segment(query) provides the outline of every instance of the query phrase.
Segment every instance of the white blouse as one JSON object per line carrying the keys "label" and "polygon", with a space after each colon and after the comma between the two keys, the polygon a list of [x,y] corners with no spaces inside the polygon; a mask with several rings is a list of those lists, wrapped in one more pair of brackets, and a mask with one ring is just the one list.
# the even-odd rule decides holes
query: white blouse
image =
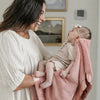
{"label": "white blouse", "polygon": [[30,38],[28,39],[26,39],[21,36],[14,31],[10,30],[5,31],[1,32],[0,33],[0,100],[30,100],[30,95],[29,88],[24,88],[26,89],[19,90],[15,92],[12,90],[14,90],[20,85],[23,80],[25,76],[25,74],[33,74],[37,69],[38,63],[40,60],[49,58],[51,55],[46,49],[39,38],[38,37],[32,30],[29,30],[29,34]]}

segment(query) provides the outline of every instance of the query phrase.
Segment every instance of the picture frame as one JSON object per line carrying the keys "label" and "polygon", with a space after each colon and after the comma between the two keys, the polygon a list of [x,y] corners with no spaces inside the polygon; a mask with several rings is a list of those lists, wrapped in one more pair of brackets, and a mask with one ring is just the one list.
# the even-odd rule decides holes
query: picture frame
{"label": "picture frame", "polygon": [[62,12],[67,11],[67,0],[46,0],[46,11],[49,12]]}
{"label": "picture frame", "polygon": [[42,22],[39,27],[39,28],[36,32],[36,33],[44,44],[45,45],[50,46],[54,46],[54,45],[58,46],[62,44],[65,40],[65,18],[61,17],[57,18],[58,17],[47,17],[45,22]]}

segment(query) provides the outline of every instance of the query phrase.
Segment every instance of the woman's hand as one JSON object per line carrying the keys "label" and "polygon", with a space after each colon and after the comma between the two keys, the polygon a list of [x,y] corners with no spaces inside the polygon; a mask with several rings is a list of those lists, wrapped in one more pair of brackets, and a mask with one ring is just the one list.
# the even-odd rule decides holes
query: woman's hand
{"label": "woman's hand", "polygon": [[35,83],[39,81],[41,79],[38,77],[34,77],[36,76],[32,75],[34,82]]}
{"label": "woman's hand", "polygon": [[25,88],[29,88],[33,86],[38,80],[39,82],[39,78],[37,78],[33,75],[25,75],[25,77],[21,84],[17,87],[14,91],[20,90]]}

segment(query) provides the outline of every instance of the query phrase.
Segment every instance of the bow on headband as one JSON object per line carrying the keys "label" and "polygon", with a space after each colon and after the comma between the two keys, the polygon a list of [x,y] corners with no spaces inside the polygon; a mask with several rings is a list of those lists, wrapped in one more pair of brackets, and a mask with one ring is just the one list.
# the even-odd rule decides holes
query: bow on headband
{"label": "bow on headband", "polygon": [[81,28],[82,26],[78,24],[73,27],[77,28]]}

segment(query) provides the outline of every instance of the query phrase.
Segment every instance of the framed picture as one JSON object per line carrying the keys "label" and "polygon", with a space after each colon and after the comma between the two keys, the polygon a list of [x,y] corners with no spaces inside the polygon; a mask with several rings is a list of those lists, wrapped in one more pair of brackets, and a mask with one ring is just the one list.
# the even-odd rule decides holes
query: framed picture
{"label": "framed picture", "polygon": [[36,31],[36,33],[44,44],[45,45],[61,45],[65,40],[65,18],[56,18],[52,17],[50,18],[46,18],[46,21],[41,23],[39,27],[38,31]]}
{"label": "framed picture", "polygon": [[46,0],[46,11],[67,11],[67,0]]}

